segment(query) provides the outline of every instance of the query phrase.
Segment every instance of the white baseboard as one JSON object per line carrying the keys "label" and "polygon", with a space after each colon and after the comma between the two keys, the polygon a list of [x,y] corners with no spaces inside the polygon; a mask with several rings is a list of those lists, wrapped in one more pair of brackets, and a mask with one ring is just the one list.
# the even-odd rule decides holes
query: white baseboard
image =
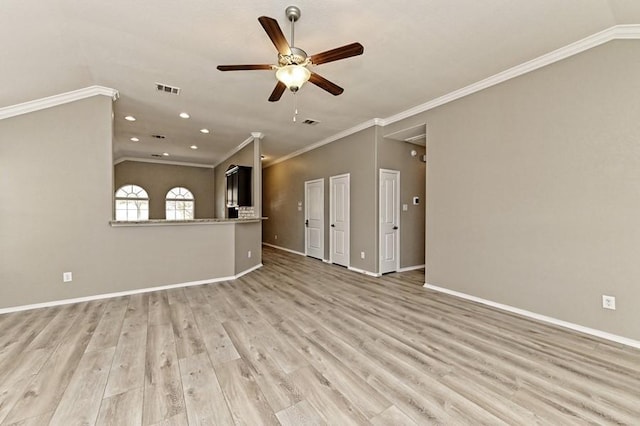
{"label": "white baseboard", "polygon": [[369,276],[376,277],[380,277],[381,275],[380,273],[376,273],[361,269],[353,267],[350,266],[349,268],[348,266],[348,270],[364,274]]}
{"label": "white baseboard", "polygon": [[263,266],[264,265],[260,264],[232,276],[202,280],[168,285],[110,293],[54,301],[4,308],[0,308],[0,314],[9,313],[56,306],[112,298],[163,290],[201,285],[235,280]]}
{"label": "white baseboard", "polygon": [[484,299],[464,293],[425,283],[424,287],[435,291],[455,296],[464,299],[476,302],[499,309],[510,312],[558,326],[594,336],[640,349],[640,341],[635,340],[584,326],[550,317],[507,305]]}
{"label": "white baseboard", "polygon": [[286,248],[268,243],[262,242],[262,246],[263,245],[276,249],[281,250],[298,255],[302,256],[306,256],[306,254],[301,252],[296,251]]}
{"label": "white baseboard", "polygon": [[405,272],[420,269],[424,269],[425,267],[425,265],[423,264],[421,265],[417,265],[406,267],[400,268],[396,271],[399,272]]}

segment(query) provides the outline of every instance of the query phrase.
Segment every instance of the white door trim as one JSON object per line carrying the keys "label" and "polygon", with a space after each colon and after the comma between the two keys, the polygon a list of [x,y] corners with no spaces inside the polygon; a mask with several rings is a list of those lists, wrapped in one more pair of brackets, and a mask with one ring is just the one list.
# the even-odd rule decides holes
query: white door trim
{"label": "white door trim", "polygon": [[330,208],[329,223],[332,228],[329,230],[330,240],[330,248],[329,252],[330,256],[329,262],[334,264],[335,240],[334,230],[333,227],[336,222],[334,204],[334,181],[338,179],[342,179],[346,178],[346,212],[345,219],[346,224],[345,229],[345,249],[346,257],[344,263],[336,263],[349,268],[350,266],[350,173],[347,173],[330,177]]}
{"label": "white door trim", "polygon": [[[311,180],[304,182],[305,213],[304,220],[305,218],[304,227],[304,233],[305,255],[324,260],[324,193],[324,178],[317,179]],[[309,196],[308,189],[310,185],[320,183],[321,192],[320,196],[321,214],[317,220],[319,221],[318,227],[320,230],[319,248],[318,251],[320,252],[315,255],[310,254],[308,249],[309,245],[308,234],[309,236],[308,227],[309,219],[310,215],[309,210]]]}
{"label": "white door trim", "polygon": [[[379,215],[378,222],[378,272],[381,274],[400,270],[400,187],[400,171],[379,168],[378,193],[379,197],[378,214]],[[382,209],[380,208],[383,198],[381,193],[382,191],[382,177],[384,173],[394,174],[396,178],[395,181],[395,193],[397,198],[394,201],[394,212],[396,231],[394,236],[395,240],[395,251],[394,255],[395,259],[394,271],[383,271],[383,246],[384,242],[382,237],[383,235],[383,216]]]}

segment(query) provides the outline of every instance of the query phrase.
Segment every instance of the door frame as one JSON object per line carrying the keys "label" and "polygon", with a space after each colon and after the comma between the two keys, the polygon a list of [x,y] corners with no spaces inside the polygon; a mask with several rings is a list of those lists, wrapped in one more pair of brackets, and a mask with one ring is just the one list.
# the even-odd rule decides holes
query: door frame
{"label": "door frame", "polygon": [[[347,248],[347,260],[346,265],[341,265],[350,268],[350,173],[347,173],[329,177],[329,223],[332,224],[335,218],[333,217],[334,213],[333,205],[334,199],[333,181],[337,179],[346,178],[347,182],[347,206],[346,204],[347,215],[346,219],[348,226],[346,234]],[[334,249],[334,236],[331,228],[329,231],[329,241],[330,245],[329,250],[329,262],[334,263],[333,255]]]}
{"label": "door frame", "polygon": [[305,256],[309,256],[308,251],[308,234],[307,229],[308,227],[306,221],[308,221],[309,213],[309,208],[308,185],[316,183],[321,183],[322,192],[322,196],[320,201],[322,206],[321,233],[322,236],[320,240],[321,248],[322,253],[319,259],[324,260],[325,234],[325,223],[324,200],[324,178],[317,178],[319,179],[314,179],[304,182],[304,201],[305,205],[304,210],[304,217],[305,221],[304,228],[304,252]]}
{"label": "door frame", "polygon": [[[378,273],[382,276],[382,255],[383,251],[382,247],[383,241],[381,237],[382,231],[382,216],[380,206],[382,198],[381,194],[382,186],[381,187],[383,173],[390,173],[395,174],[396,178],[395,190],[398,197],[394,207],[395,211],[395,215],[397,223],[395,224],[398,228],[395,234],[395,256],[396,260],[395,271],[396,273],[400,268],[400,191],[400,170],[385,169],[381,168],[380,167],[378,177],[378,238]],[[389,273],[394,271],[386,272],[384,273]]]}

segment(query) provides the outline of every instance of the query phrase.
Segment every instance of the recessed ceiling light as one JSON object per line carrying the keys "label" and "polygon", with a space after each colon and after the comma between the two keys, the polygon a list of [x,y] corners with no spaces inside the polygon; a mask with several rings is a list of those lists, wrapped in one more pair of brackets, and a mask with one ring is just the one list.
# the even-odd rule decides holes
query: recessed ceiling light
{"label": "recessed ceiling light", "polygon": [[133,137],[129,139],[134,142],[138,142],[139,140],[140,139],[136,137]]}
{"label": "recessed ceiling light", "polygon": [[133,116],[129,115],[124,117],[125,119],[125,120],[133,122],[134,121],[136,121],[136,118]]}
{"label": "recessed ceiling light", "polygon": [[198,146],[196,145],[192,145],[189,147],[193,150],[199,149],[198,148]]}
{"label": "recessed ceiling light", "polygon": [[210,133],[209,129],[204,128],[199,130],[201,131],[200,132],[204,134],[208,134]]}
{"label": "recessed ceiling light", "polygon": [[182,112],[178,115],[182,118],[186,119],[190,118],[190,115],[189,114],[185,112]]}
{"label": "recessed ceiling light", "polygon": [[168,156],[171,155],[167,152],[163,152],[162,156],[163,155],[164,156]]}

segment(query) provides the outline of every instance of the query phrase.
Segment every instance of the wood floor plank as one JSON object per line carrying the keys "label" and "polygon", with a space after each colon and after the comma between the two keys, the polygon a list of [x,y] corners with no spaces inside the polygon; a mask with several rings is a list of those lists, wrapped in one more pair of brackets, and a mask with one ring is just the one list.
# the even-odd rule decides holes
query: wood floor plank
{"label": "wood floor plank", "polygon": [[184,400],[173,332],[170,324],[148,326],[146,360],[146,366],[143,415],[143,424],[149,425],[168,420],[185,412]]}
{"label": "wood floor plank", "polygon": [[122,325],[127,309],[129,300],[125,297],[110,299],[106,306],[99,323],[93,334],[91,339],[87,347],[86,351],[100,350],[116,346]]}
{"label": "wood floor plank", "polygon": [[306,400],[303,400],[291,406],[276,413],[276,415],[280,423],[284,426],[300,426],[323,425],[328,424],[326,419]]}
{"label": "wood floor plank", "polygon": [[171,320],[170,309],[168,297],[166,290],[149,293],[149,304],[148,309],[149,325],[155,325],[170,324]]}
{"label": "wood floor plank", "polygon": [[224,394],[233,417],[234,423],[238,425],[278,425],[279,423],[274,413],[251,373],[250,368],[243,359],[238,359],[221,364],[218,364],[214,366],[222,390]]}
{"label": "wood floor plank", "polygon": [[5,420],[8,424],[47,413],[56,409],[64,391],[74,373],[77,366],[84,352],[84,346],[77,347],[71,344],[67,344],[58,347],[38,374],[29,383]]}
{"label": "wood floor plank", "polygon": [[138,388],[144,387],[147,344],[147,321],[146,308],[141,308],[147,304],[145,300],[141,299],[133,304],[129,304],[117,344],[105,391],[105,398]]}
{"label": "wood floor plank", "polygon": [[[4,422],[10,423],[19,421],[32,417],[42,415],[55,410],[80,361],[93,332],[98,324],[104,305],[101,301],[77,304],[75,310],[77,310],[79,323],[65,334],[61,341],[47,361],[25,388],[22,395],[15,404]],[[55,382],[55,386],[50,385]]]}
{"label": "wood floor plank", "polygon": [[292,321],[285,321],[275,326],[276,330],[283,336],[287,337],[291,343],[297,348],[302,356],[336,386],[354,406],[358,408],[366,417],[371,419],[392,405],[385,396],[373,388],[363,379],[353,372],[351,368],[326,350],[321,344],[298,328]]}
{"label": "wood floor plank", "polygon": [[121,425],[134,426],[138,426],[142,425],[142,419],[143,391],[143,387],[139,387],[113,396],[104,398],[101,405],[98,417],[96,422],[96,426],[116,426]]}
{"label": "wood floor plank", "polygon": [[80,361],[61,399],[51,420],[52,424],[68,425],[73,424],[94,424],[97,418],[102,400],[103,391],[107,380],[115,349],[115,347],[105,349],[86,352]]}
{"label": "wood floor plank", "polygon": [[373,426],[385,426],[389,425],[400,426],[417,426],[417,424],[406,415],[399,409],[395,406],[391,406],[381,413],[370,420]]}
{"label": "wood floor plank", "polygon": [[363,425],[368,424],[367,418],[354,406],[335,388],[331,382],[313,367],[309,366],[300,369],[290,374],[292,381],[300,390],[303,397],[306,400],[320,413],[331,413],[331,422],[336,424],[347,425]]}
{"label": "wood floor plank", "polygon": [[23,394],[24,390],[31,380],[33,378],[29,377],[19,381],[9,383],[5,382],[0,382],[0,425],[3,424],[4,419],[7,417],[14,405]]}
{"label": "wood floor plank", "polygon": [[263,267],[234,281],[146,293],[0,315],[0,425],[94,424],[169,425],[208,424],[567,424],[640,424],[640,350],[565,329],[423,288],[424,271],[394,273],[375,278],[282,251],[264,248]]}
{"label": "wood floor plank", "polygon": [[205,346],[210,358],[214,365],[241,358],[239,354],[217,316],[211,313],[212,308],[207,305],[197,305],[192,307],[192,311],[202,337]]}
{"label": "wood floor plank", "polygon": [[184,392],[187,415],[190,424],[195,425],[222,425],[233,424],[233,420],[212,365],[206,353],[202,353],[188,358],[179,360]]}
{"label": "wood floor plank", "polygon": [[262,341],[262,335],[267,323],[253,324],[251,329],[241,321],[228,321],[222,324],[249,369],[252,375],[274,412],[284,409],[301,400],[300,393],[285,372],[277,364]]}
{"label": "wood floor plank", "polygon": [[182,303],[175,303],[170,305],[171,324],[173,329],[178,358],[181,359],[202,353],[206,351],[205,344],[198,328],[193,314],[189,305]]}

